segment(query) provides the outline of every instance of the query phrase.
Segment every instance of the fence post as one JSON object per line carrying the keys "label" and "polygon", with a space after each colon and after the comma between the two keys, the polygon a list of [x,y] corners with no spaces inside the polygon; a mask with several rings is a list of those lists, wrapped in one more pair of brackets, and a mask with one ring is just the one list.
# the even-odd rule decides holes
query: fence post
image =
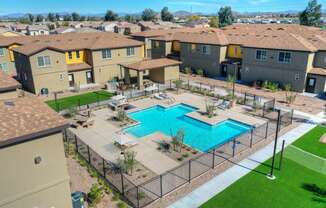
{"label": "fence post", "polygon": [[160,193],[162,199],[163,196],[163,191],[162,178],[163,178],[161,174],[160,177],[160,189],[161,195]]}
{"label": "fence post", "polygon": [[[121,187],[122,195],[124,195],[124,182],[122,170],[120,170],[121,182]],[[138,185],[137,187],[137,200],[138,198]]]}
{"label": "fence post", "polygon": [[172,89],[172,80],[170,80],[170,89]]}
{"label": "fence post", "polygon": [[89,146],[87,145],[88,159],[90,164],[92,165],[91,159],[90,150]]}
{"label": "fence post", "polygon": [[74,135],[75,139],[76,151],[78,154],[78,148],[77,137],[78,136]]}
{"label": "fence post", "polygon": [[106,173],[105,162],[104,158],[102,158],[103,164],[103,175],[105,179]]}
{"label": "fence post", "polygon": [[78,101],[79,111],[81,108],[81,103],[79,98]]}
{"label": "fence post", "polygon": [[267,121],[266,125],[265,138],[266,140],[268,136],[268,135],[269,121]]}
{"label": "fence post", "polygon": [[281,155],[280,153],[279,167],[280,172],[282,167],[283,156],[285,144],[285,140],[283,140],[282,144]]}
{"label": "fence post", "polygon": [[236,141],[236,137],[233,141],[232,150],[233,148],[232,157],[236,156],[235,155]]}
{"label": "fence post", "polygon": [[213,149],[212,157],[213,155],[212,162],[212,169],[214,169],[215,163],[215,149]]}
{"label": "fence post", "polygon": [[291,124],[293,124],[293,120],[294,110],[293,108],[291,111]]}
{"label": "fence post", "polygon": [[264,119],[265,113],[265,109],[266,103],[264,103],[262,112],[262,116]]}
{"label": "fence post", "polygon": [[188,181],[190,184],[191,178],[191,160],[189,160],[189,167],[188,171],[189,173],[189,177]]}
{"label": "fence post", "polygon": [[245,105],[246,105],[247,93],[245,91],[244,104]]}
{"label": "fence post", "polygon": [[253,129],[251,129],[251,135],[250,144],[250,148],[252,148],[253,140]]}
{"label": "fence post", "polygon": [[188,90],[190,90],[190,83],[188,78]]}
{"label": "fence post", "polygon": [[201,93],[202,89],[202,83],[200,81],[199,85],[200,83],[200,90],[199,90]]}

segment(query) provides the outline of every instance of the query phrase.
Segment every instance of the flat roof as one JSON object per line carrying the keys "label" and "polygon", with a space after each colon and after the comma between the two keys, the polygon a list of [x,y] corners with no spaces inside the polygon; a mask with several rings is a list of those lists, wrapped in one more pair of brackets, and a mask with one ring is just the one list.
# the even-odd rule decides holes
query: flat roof
{"label": "flat roof", "polygon": [[6,74],[2,71],[0,69],[0,92],[11,90],[13,90],[17,88],[19,85],[20,87],[20,83],[13,78]]}
{"label": "flat roof", "polygon": [[158,59],[150,59],[137,62],[129,64],[122,64],[121,66],[125,67],[126,68],[138,71],[142,71],[154,69],[164,67],[176,65],[182,64],[180,63],[182,62],[167,58],[160,58]]}
{"label": "flat roof", "polygon": [[42,136],[61,131],[68,126],[68,121],[59,115],[42,101],[35,96],[30,95],[28,96],[20,97],[12,99],[2,100],[0,102],[0,148],[1,148],[15,144],[24,142],[38,138]]}
{"label": "flat roof", "polygon": [[326,69],[320,68],[313,68],[307,73],[314,74],[324,76],[326,76]]}

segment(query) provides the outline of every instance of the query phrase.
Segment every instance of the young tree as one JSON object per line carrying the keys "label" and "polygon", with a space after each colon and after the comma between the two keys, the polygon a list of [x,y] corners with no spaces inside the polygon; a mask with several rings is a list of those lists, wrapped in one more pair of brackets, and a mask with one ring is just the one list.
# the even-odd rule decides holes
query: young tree
{"label": "young tree", "polygon": [[219,26],[222,27],[229,25],[231,25],[233,23],[234,19],[231,8],[230,6],[225,6],[227,7],[221,7],[218,13],[219,22]]}
{"label": "young tree", "polygon": [[196,21],[200,19],[201,18],[197,15],[192,15],[188,17],[188,21]]}
{"label": "young tree", "polygon": [[118,14],[114,13],[112,10],[108,10],[105,15],[104,20],[107,21],[117,21],[118,17]]}
{"label": "young tree", "polygon": [[61,17],[59,13],[56,13],[55,16],[56,21],[60,21],[60,17]]}
{"label": "young tree", "polygon": [[218,20],[217,16],[212,16],[210,19],[209,23],[210,27],[217,28],[218,28]]}
{"label": "young tree", "polygon": [[47,19],[51,22],[54,22],[56,18],[55,17],[54,13],[48,13]]}
{"label": "young tree", "polygon": [[28,13],[27,16],[29,21],[32,22],[34,21],[34,16],[32,14]]}
{"label": "young tree", "polygon": [[75,21],[80,21],[80,15],[78,13],[74,12],[70,15],[72,16],[72,20]]}
{"label": "young tree", "polygon": [[63,18],[64,21],[71,21],[72,19],[70,14],[66,14],[68,15],[64,15]]}
{"label": "young tree", "polygon": [[36,18],[36,22],[42,22],[44,19],[45,18],[41,15],[37,15]]}
{"label": "young tree", "polygon": [[322,5],[317,3],[317,0],[310,0],[308,3],[308,5],[305,10],[300,13],[299,14],[300,25],[314,26],[318,26],[320,25],[321,11]]}
{"label": "young tree", "polygon": [[134,22],[134,17],[130,15],[125,15],[124,20],[130,23]]}
{"label": "young tree", "polygon": [[145,9],[142,13],[142,20],[147,21],[151,21],[155,19],[155,15],[156,15],[155,11],[151,9]]}
{"label": "young tree", "polygon": [[169,12],[168,7],[164,7],[161,11],[161,17],[162,21],[171,21],[169,22],[173,21],[173,17],[174,18],[172,14],[172,13]]}
{"label": "young tree", "polygon": [[177,89],[177,94],[179,94],[179,90],[182,86],[183,82],[184,81],[180,79],[178,80],[173,81],[173,82],[175,85]]}

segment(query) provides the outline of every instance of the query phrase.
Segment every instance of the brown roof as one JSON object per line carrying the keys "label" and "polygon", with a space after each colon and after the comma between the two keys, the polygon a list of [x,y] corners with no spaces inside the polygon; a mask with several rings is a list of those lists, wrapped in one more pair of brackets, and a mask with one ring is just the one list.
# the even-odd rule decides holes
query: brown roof
{"label": "brown roof", "polygon": [[67,66],[68,68],[68,72],[77,71],[88,69],[91,69],[92,68],[89,64],[85,63],[80,63],[78,64],[68,64]]}
{"label": "brown roof", "polygon": [[10,90],[15,89],[20,85],[18,81],[17,81],[13,78],[4,73],[4,72],[0,70],[0,92]]}
{"label": "brown roof", "polygon": [[55,132],[59,131],[68,126],[67,120],[60,116],[43,102],[38,98],[34,96],[26,96],[13,99],[0,101],[0,147],[14,143],[22,142],[33,139],[36,137]]}
{"label": "brown roof", "polygon": [[319,28],[296,25],[274,24],[261,24],[257,25],[253,24],[248,25],[242,24],[235,24],[221,29],[205,28],[190,28],[166,30],[154,30],[133,34],[133,36],[151,37],[156,40],[162,40],[167,41],[178,40],[182,42],[189,42],[207,44],[215,44],[219,45],[230,44],[241,45],[244,47],[274,49],[288,50],[305,51],[313,52],[319,50],[326,51],[326,31],[322,30]]}
{"label": "brown roof", "polygon": [[181,63],[181,62],[172,59],[164,58],[161,58],[157,59],[150,59],[141,61],[134,63],[123,65],[122,65],[123,67],[139,71],[141,71],[153,69],[170,66],[177,65]]}
{"label": "brown roof", "polygon": [[17,52],[27,55],[31,55],[37,52],[48,48],[53,50],[66,51],[80,49],[85,49],[96,50],[106,48],[116,48],[132,46],[139,46],[144,44],[139,41],[134,40],[126,36],[110,32],[91,32],[89,33],[68,33],[52,35],[40,36],[33,36],[11,37],[0,37],[0,47],[7,47],[13,44],[18,44],[23,45],[14,49]]}
{"label": "brown roof", "polygon": [[320,68],[312,68],[309,72],[310,74],[314,74],[319,75],[326,76],[326,69]]}

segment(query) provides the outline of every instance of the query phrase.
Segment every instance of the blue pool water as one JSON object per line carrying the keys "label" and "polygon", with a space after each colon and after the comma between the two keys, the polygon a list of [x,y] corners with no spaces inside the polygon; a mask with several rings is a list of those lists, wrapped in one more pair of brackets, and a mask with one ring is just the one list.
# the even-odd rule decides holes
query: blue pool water
{"label": "blue pool water", "polygon": [[192,147],[201,151],[206,151],[214,147],[222,144],[230,140],[238,135],[250,130],[250,126],[231,120],[224,121],[215,125],[210,125],[195,119],[188,117],[185,114],[198,110],[197,109],[184,104],[180,104],[167,108],[157,105],[150,108],[134,112],[128,114],[131,118],[141,123],[140,124],[126,128],[125,132],[133,135],[138,138],[151,134],[158,131],[170,136],[176,134],[179,129],[184,129],[185,134],[184,143]]}

